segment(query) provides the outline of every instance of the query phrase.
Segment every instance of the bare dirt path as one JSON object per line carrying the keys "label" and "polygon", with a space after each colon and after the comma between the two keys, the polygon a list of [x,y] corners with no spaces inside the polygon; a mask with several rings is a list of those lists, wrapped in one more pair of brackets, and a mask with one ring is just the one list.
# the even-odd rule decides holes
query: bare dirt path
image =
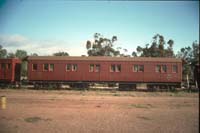
{"label": "bare dirt path", "polygon": [[157,93],[135,92],[116,92],[94,91],[48,91],[38,90],[40,91],[32,90],[13,90],[7,89],[5,90],[0,90],[0,96],[5,95],[7,98],[7,109],[0,109],[0,133],[8,132],[15,133],[17,132],[22,133],[58,132],[73,133],[158,133],[199,133],[199,100],[198,93]]}

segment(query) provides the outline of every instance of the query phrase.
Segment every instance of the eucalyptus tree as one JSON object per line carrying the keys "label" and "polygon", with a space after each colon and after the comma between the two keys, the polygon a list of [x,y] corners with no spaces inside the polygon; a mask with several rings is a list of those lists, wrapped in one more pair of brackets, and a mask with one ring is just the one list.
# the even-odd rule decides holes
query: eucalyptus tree
{"label": "eucalyptus tree", "polygon": [[66,52],[57,52],[52,55],[54,56],[68,56],[70,55]]}
{"label": "eucalyptus tree", "polygon": [[111,39],[103,37],[104,36],[99,33],[95,33],[94,36],[94,41],[89,41],[89,39],[86,43],[86,47],[88,55],[89,56],[118,56],[120,55],[120,51],[115,49],[113,46],[114,46],[114,44],[117,40],[117,36],[113,36]]}
{"label": "eucalyptus tree", "polygon": [[[138,54],[142,57],[174,57],[173,47],[174,41],[171,39],[167,41],[168,46],[166,49],[166,42],[163,35],[157,34],[152,37],[152,42],[150,46],[150,44],[146,44],[145,47],[139,46],[137,46],[136,50]],[[137,55],[135,51],[133,51],[132,55],[135,56]]]}
{"label": "eucalyptus tree", "polygon": [[2,49],[4,48],[0,45],[0,58],[6,58],[7,54],[7,50],[6,49]]}

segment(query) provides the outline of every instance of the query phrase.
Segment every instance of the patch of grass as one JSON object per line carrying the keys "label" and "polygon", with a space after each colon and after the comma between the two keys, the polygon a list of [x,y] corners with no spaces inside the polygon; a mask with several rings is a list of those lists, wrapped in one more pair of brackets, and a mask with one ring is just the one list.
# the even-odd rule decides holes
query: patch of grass
{"label": "patch of grass", "polygon": [[176,108],[189,107],[193,106],[192,105],[187,103],[188,104],[174,104],[173,106]]}
{"label": "patch of grass", "polygon": [[150,118],[142,116],[138,116],[137,118],[145,120],[152,120]]}
{"label": "patch of grass", "polygon": [[42,120],[42,118],[38,117],[29,117],[24,119],[26,122],[33,123],[37,122]]}
{"label": "patch of grass", "polygon": [[48,119],[43,119],[40,117],[36,117],[38,116],[34,117],[29,117],[24,119],[25,121],[31,123],[35,123],[43,120],[44,121],[51,121],[53,119],[46,118]]}
{"label": "patch of grass", "polygon": [[193,93],[182,91],[178,91],[176,92],[169,92],[168,95],[174,97],[197,97],[198,95],[198,93]]}
{"label": "patch of grass", "polygon": [[114,94],[112,95],[114,96],[122,96],[120,94],[116,93]]}
{"label": "patch of grass", "polygon": [[150,104],[131,104],[130,107],[139,108],[143,108],[148,109],[154,107]]}

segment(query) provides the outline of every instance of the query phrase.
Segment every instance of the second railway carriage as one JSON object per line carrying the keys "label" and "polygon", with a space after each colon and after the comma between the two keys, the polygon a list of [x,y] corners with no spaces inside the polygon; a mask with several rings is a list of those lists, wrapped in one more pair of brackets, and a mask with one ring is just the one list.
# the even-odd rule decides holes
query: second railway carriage
{"label": "second railway carriage", "polygon": [[0,59],[0,82],[1,84],[12,83],[19,82],[20,80],[20,76],[21,64],[21,60],[17,58],[13,58],[11,59]]}
{"label": "second railway carriage", "polygon": [[85,57],[60,56],[30,56],[26,59],[28,59],[28,78],[30,82],[43,84],[44,83],[67,83],[71,84],[80,83],[84,84],[89,83],[118,83],[120,87],[128,87],[139,88],[142,86],[146,88],[168,86],[180,86],[182,79],[182,63],[181,59],[171,58],[163,58],[141,57],[89,57],[83,56]]}

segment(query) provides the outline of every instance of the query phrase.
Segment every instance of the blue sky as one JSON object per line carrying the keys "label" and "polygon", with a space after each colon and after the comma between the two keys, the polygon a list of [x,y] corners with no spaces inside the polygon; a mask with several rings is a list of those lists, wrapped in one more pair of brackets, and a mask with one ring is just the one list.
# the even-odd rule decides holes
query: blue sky
{"label": "blue sky", "polygon": [[86,51],[85,44],[87,40],[93,40],[93,34],[97,32],[102,34],[106,37],[110,38],[114,35],[118,36],[118,40],[115,47],[120,47],[128,49],[128,53],[131,54],[133,50],[135,50],[138,45],[143,46],[148,43],[151,43],[153,36],[158,33],[164,36],[166,41],[173,39],[175,43],[174,46],[174,50],[176,51],[183,47],[190,45],[196,40],[199,41],[199,2],[197,1],[149,1],[77,1],[55,0],[44,0],[46,1],[38,0],[0,0],[0,44],[10,52],[12,52],[18,49],[23,49],[31,53],[35,52],[41,55],[49,55],[54,52],[65,51],[72,55],[86,55]]}

